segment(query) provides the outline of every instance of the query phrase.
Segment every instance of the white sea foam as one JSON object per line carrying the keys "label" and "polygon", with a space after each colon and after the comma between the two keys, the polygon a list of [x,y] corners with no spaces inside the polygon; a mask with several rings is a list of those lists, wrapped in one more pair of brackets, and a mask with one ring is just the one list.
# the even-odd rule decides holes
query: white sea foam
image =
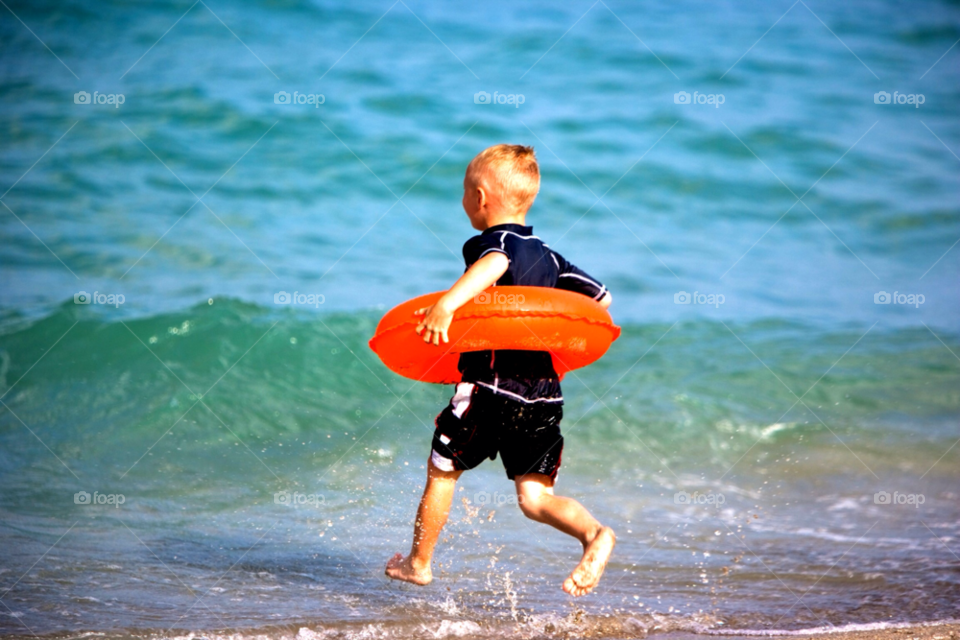
{"label": "white sea foam", "polygon": [[802,636],[820,634],[834,634],[865,631],[873,631],[891,629],[899,629],[915,627],[932,627],[960,623],[956,618],[938,621],[917,623],[890,623],[886,622],[864,623],[854,623],[836,626],[807,628],[795,630],[769,629],[758,630],[742,629],[720,629],[710,630],[705,633],[712,635],[755,636]]}

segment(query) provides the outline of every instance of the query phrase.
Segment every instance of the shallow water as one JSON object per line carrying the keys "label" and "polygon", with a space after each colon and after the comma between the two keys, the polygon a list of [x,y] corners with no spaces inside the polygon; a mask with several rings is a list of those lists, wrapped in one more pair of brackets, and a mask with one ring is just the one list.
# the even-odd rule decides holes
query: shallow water
{"label": "shallow water", "polygon": [[[956,4],[712,4],[554,6],[300,3],[216,5],[40,3],[9,6],[63,61],[63,65],[9,14],[0,24],[3,204],[0,231],[0,634],[173,638],[480,637],[635,637],[649,631],[717,634],[959,618],[960,333],[956,327],[960,218],[957,202],[957,48],[937,60],[960,36]],[[579,499],[618,531],[618,547],[598,593],[573,602],[558,587],[578,557],[577,544],[520,516],[498,460],[464,476],[437,558],[436,583],[419,590],[381,577],[384,560],[408,544],[434,417],[452,391],[400,379],[384,369],[365,345],[384,309],[417,294],[446,287],[462,271],[461,244],[472,233],[459,205],[463,167],[480,148],[505,140],[535,145],[544,185],[528,220],[549,244],[611,287],[623,335],[600,362],[564,380],[566,445],[558,490]],[[73,104],[77,91],[125,94],[121,107]],[[324,94],[320,107],[274,104],[281,90]],[[921,107],[873,103],[877,91],[925,95]],[[521,106],[474,104],[478,91],[525,95]],[[278,291],[321,294],[322,305],[275,305]],[[721,106],[674,103],[678,91],[725,95]],[[78,291],[125,297],[120,306],[73,304]],[[680,291],[724,297],[722,304],[674,304]],[[874,304],[880,291],[924,297],[922,304]],[[112,503],[77,505],[78,491]]]}
{"label": "shallow water", "polygon": [[[872,332],[795,407],[787,385],[801,395],[858,336],[856,332],[819,334],[805,353],[784,337],[815,336],[809,327],[768,322],[727,327],[713,320],[662,325],[626,325],[623,337],[600,363],[566,380],[566,447],[559,485],[617,528],[620,539],[601,592],[584,602],[570,603],[557,589],[578,555],[568,538],[522,518],[498,462],[487,463],[461,480],[456,506],[437,554],[437,582],[422,590],[390,583],[379,574],[385,558],[409,544],[410,522],[422,484],[432,418],[450,391],[392,377],[364,347],[377,315],[277,311],[223,298],[183,312],[116,322],[96,318],[69,302],[55,315],[0,337],[9,362],[22,362],[72,326],[66,337],[5,400],[38,438],[8,421],[3,434],[5,572],[8,605],[36,632],[70,629],[245,629],[270,624],[389,624],[410,633],[411,620],[533,625],[582,609],[601,634],[610,632],[600,616],[668,623],[686,630],[792,628],[859,622],[940,620],[953,614],[960,588],[948,545],[958,535],[957,464],[948,456],[936,463],[956,438],[957,386],[948,351],[933,346],[919,329]],[[75,491],[122,494],[123,504],[76,505]],[[877,491],[924,497],[922,504],[875,504]],[[780,372],[785,386],[730,335],[729,327]],[[38,566],[16,581],[66,531]],[[276,492],[287,492],[294,504],[277,504]],[[657,346],[640,364],[628,369],[658,339]]]}

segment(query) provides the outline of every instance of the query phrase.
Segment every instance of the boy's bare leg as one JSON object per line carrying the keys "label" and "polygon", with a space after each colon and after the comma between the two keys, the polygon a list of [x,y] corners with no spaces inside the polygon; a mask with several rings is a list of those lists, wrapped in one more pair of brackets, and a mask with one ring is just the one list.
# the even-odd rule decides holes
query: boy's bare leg
{"label": "boy's bare leg", "polygon": [[563,590],[575,596],[585,595],[596,587],[604,570],[615,544],[615,535],[612,529],[603,526],[579,503],[574,499],[553,495],[553,483],[548,475],[533,473],[517,476],[515,480],[521,510],[529,518],[547,524],[578,539],[583,546],[584,552],[580,562],[563,584]]}
{"label": "boy's bare leg", "polygon": [[435,546],[441,531],[447,520],[453,497],[456,482],[463,471],[446,472],[437,468],[428,460],[427,482],[420,503],[415,523],[411,553],[405,557],[399,552],[389,560],[384,574],[394,579],[405,581],[420,585],[425,585],[432,581],[431,561]]}

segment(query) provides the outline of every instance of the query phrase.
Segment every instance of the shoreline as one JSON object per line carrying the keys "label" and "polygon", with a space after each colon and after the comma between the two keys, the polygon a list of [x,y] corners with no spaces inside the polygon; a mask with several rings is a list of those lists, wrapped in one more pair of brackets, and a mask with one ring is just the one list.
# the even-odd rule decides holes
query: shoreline
{"label": "shoreline", "polygon": [[[608,621],[597,624],[562,628],[549,625],[539,630],[535,637],[571,640],[602,640],[627,639],[702,640],[708,636],[734,640],[754,640],[758,638],[785,638],[807,640],[960,640],[960,620],[913,623],[861,623],[835,627],[823,627],[794,630],[781,630],[716,629],[697,631],[645,627],[632,617],[619,622]],[[103,639],[130,640],[141,638],[155,640],[240,640],[247,638],[258,640],[316,640],[378,637],[389,638],[461,638],[465,640],[490,637],[491,632],[504,638],[514,637],[506,628],[493,629],[468,620],[437,620],[438,628],[434,630],[401,628],[375,629],[380,633],[371,635],[374,630],[369,624],[359,623],[330,627],[296,624],[275,627],[208,631],[169,630],[165,632],[143,629],[103,632],[82,631],[74,632],[57,632],[32,636],[20,634],[0,634],[0,640],[26,640],[31,637],[55,640],[79,640],[93,636]],[[527,629],[515,637],[528,637],[531,630]]]}
{"label": "shoreline", "polygon": [[[913,623],[878,623],[856,624],[834,628],[815,628],[791,631],[735,630],[713,630],[707,634],[730,639],[768,637],[772,638],[785,637],[807,640],[824,640],[841,638],[845,640],[954,640],[960,638],[960,621],[950,620],[941,622]],[[697,638],[702,636],[697,634],[680,634],[673,637]]]}

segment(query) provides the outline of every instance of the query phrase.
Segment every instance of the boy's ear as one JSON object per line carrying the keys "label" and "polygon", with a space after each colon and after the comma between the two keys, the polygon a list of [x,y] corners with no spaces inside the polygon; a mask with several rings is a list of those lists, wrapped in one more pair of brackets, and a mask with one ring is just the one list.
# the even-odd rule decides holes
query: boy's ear
{"label": "boy's ear", "polygon": [[482,210],[484,206],[488,201],[487,195],[483,187],[478,185],[476,188],[476,201],[478,206],[478,210]]}

